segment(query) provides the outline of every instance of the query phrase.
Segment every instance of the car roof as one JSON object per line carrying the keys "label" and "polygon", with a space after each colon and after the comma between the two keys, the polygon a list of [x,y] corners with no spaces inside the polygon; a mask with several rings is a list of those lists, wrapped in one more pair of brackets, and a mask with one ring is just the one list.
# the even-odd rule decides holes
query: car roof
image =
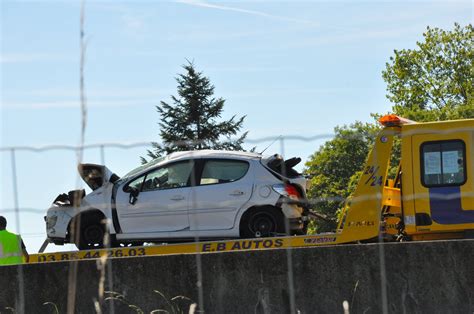
{"label": "car roof", "polygon": [[171,161],[175,161],[184,160],[192,158],[206,158],[241,159],[247,159],[258,160],[262,158],[262,155],[257,153],[237,151],[213,150],[195,150],[193,151],[187,151],[175,152],[168,155],[164,157],[157,158],[152,160],[146,164],[139,167],[133,170],[126,174],[123,178],[128,178],[137,176],[142,174],[150,170],[151,168],[165,164]]}
{"label": "car roof", "polygon": [[262,155],[257,153],[249,152],[237,151],[215,150],[193,150],[195,151],[190,151],[174,152],[167,156],[166,160],[176,160],[194,158],[231,158],[252,159],[261,159]]}

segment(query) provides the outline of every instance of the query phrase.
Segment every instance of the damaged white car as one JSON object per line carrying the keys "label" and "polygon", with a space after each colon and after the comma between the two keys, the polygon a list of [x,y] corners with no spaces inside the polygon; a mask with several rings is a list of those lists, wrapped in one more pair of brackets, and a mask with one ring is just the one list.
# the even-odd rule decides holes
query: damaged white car
{"label": "damaged white car", "polygon": [[121,244],[141,244],[145,242],[177,242],[245,237],[264,237],[285,234],[306,234],[308,211],[306,192],[306,179],[293,168],[300,162],[301,158],[292,158],[285,161],[278,155],[267,157],[254,153],[204,150],[174,153],[161,159],[156,159],[132,171],[121,178],[111,172],[104,166],[92,164],[79,164],[79,173],[93,192],[86,195],[85,190],[75,190],[58,196],[45,215],[48,240],[56,244],[73,243],[80,249],[103,247],[105,235],[110,235],[112,247]]}

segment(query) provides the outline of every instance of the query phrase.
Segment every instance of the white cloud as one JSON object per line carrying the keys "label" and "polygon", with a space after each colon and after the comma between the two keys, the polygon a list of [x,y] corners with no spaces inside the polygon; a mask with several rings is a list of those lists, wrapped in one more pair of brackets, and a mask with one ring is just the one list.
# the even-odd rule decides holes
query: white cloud
{"label": "white cloud", "polygon": [[[358,87],[346,87],[308,88],[268,88],[263,89],[257,89],[247,90],[243,92],[237,92],[234,90],[225,90],[221,92],[226,95],[225,98],[230,101],[237,99],[244,99],[249,98],[262,97],[269,94],[274,95],[278,95],[279,97],[288,96],[300,95],[304,95],[310,99],[317,95],[333,95],[352,94],[356,94],[361,92],[362,88]],[[370,90],[370,87],[365,89]]]}
{"label": "white cloud", "polygon": [[258,16],[266,18],[284,21],[305,24],[318,27],[320,24],[317,22],[309,20],[288,17],[277,15],[275,15],[260,11],[244,9],[240,8],[210,3],[205,1],[195,0],[176,0],[176,2],[197,7],[207,8],[219,10],[229,11]]}
{"label": "white cloud", "polygon": [[[86,96],[90,98],[97,98],[120,99],[127,98],[127,99],[150,98],[161,97],[169,95],[176,91],[170,89],[168,90],[149,87],[145,87],[141,88],[126,88],[122,89],[114,88],[103,89],[91,88],[86,88]],[[63,89],[50,88],[48,89],[39,89],[28,91],[17,91],[11,92],[12,94],[19,93],[30,96],[37,97],[51,97],[74,98],[79,97],[79,92],[77,88]]]}
{"label": "white cloud", "polygon": [[26,63],[30,62],[49,61],[68,61],[73,59],[65,55],[54,54],[42,53],[2,53],[0,56],[0,64],[17,63]]}
{"label": "white cloud", "polygon": [[[56,101],[33,102],[14,102],[2,103],[2,108],[5,109],[55,109],[80,108],[80,101],[68,100],[60,101],[62,100],[54,100]],[[159,101],[152,99],[131,99],[127,100],[99,100],[87,101],[87,108],[108,107],[112,108],[115,107],[140,106],[145,105],[150,105],[157,104]]]}
{"label": "white cloud", "polygon": [[122,17],[123,20],[127,29],[134,31],[140,31],[144,30],[145,26],[145,23],[143,18],[136,16],[128,15],[126,15]]}
{"label": "white cloud", "polygon": [[142,40],[146,34],[147,36],[147,24],[146,22],[148,18],[154,17],[148,13],[150,12],[142,13],[138,13],[139,11],[135,7],[123,5],[127,2],[117,4],[113,1],[101,1],[99,2],[94,2],[90,3],[90,6],[93,10],[106,11],[109,13],[118,15],[121,21],[126,33]]}
{"label": "white cloud", "polygon": [[206,67],[206,71],[223,72],[251,73],[266,72],[272,72],[293,71],[299,71],[300,69],[296,67],[292,66],[248,66],[228,65],[222,66],[210,66]]}
{"label": "white cloud", "polygon": [[[86,93],[88,108],[114,108],[134,106],[151,106],[158,105],[160,100],[166,99],[172,94],[177,92],[173,90],[158,90],[150,88],[145,89],[103,90],[93,90]],[[20,92],[31,98],[36,98],[43,97],[48,99],[40,101],[2,101],[1,105],[2,109],[28,109],[35,110],[81,108],[77,90],[71,89],[42,89],[29,92]],[[276,89],[258,90],[248,90],[244,92],[237,92],[230,90],[225,92],[225,98],[229,100],[252,98],[252,97],[263,96],[270,92],[275,95],[277,94],[282,96],[286,95],[301,94],[313,95],[322,94],[334,94],[353,93],[361,90],[360,88],[340,87],[335,88],[316,88],[284,89],[280,88]],[[232,71],[235,69],[231,68],[222,68],[223,71]],[[265,70],[257,67],[255,70]],[[245,69],[248,71],[253,71],[253,69]],[[49,100],[49,98],[54,98],[54,100]]]}

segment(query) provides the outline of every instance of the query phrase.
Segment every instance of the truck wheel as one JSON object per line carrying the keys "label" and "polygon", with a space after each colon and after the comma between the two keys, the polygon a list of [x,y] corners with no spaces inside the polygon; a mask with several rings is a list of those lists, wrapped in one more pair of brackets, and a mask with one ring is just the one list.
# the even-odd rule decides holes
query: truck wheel
{"label": "truck wheel", "polygon": [[256,209],[249,212],[248,214],[246,213],[242,221],[241,228],[241,237],[247,238],[262,237],[267,237],[275,235],[276,233],[280,233],[284,232],[283,214],[279,212],[274,208],[265,207],[265,208]]}

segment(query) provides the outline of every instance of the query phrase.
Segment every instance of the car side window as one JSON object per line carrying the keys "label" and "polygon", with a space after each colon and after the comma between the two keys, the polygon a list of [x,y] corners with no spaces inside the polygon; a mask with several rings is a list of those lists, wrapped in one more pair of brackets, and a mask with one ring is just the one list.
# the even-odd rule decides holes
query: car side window
{"label": "car side window", "polygon": [[143,184],[142,191],[150,191],[164,189],[177,188],[184,187],[188,186],[189,179],[193,169],[194,162],[190,161],[186,161],[173,164],[159,168],[151,172],[146,175],[145,180]]}
{"label": "car side window", "polygon": [[145,176],[141,176],[137,178],[130,182],[127,186],[128,187],[135,189],[139,191],[141,190],[142,184],[144,180]]}
{"label": "car side window", "polygon": [[466,178],[465,149],[464,141],[459,140],[447,141],[429,142],[425,143],[421,146],[422,160],[422,184],[427,187],[444,186],[453,186],[465,184]]}
{"label": "car side window", "polygon": [[206,185],[224,183],[233,182],[238,180],[245,176],[249,168],[249,164],[245,161],[229,160],[209,160],[205,162],[200,181],[200,185]]}

